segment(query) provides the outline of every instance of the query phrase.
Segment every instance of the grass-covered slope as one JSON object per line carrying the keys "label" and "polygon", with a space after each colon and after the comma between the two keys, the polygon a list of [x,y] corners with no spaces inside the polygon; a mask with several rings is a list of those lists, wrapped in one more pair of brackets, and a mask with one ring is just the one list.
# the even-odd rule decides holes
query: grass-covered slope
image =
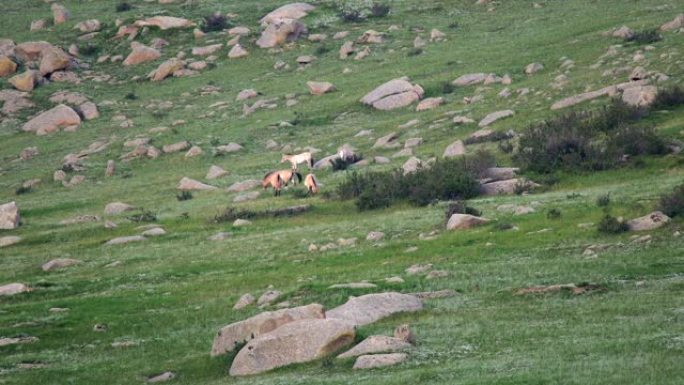
{"label": "grass-covered slope", "polygon": [[[173,383],[194,384],[382,384],[527,383],[679,384],[684,377],[681,363],[684,352],[684,238],[676,235],[682,225],[681,217],[653,232],[649,242],[633,242],[632,233],[605,236],[595,229],[604,214],[596,199],[610,193],[610,214],[632,219],[655,210],[659,197],[684,181],[682,155],[639,156],[622,167],[600,172],[559,172],[536,180],[546,185],[533,194],[476,198],[467,202],[494,222],[472,230],[445,232],[444,203],[419,208],[403,203],[384,210],[358,212],[353,202],[300,197],[291,186],[278,199],[265,192],[256,200],[237,204],[223,188],[279,168],[280,152],[265,150],[266,140],[322,150],[316,157],[332,154],[346,142],[368,158],[387,155],[391,165],[370,164],[370,170],[397,169],[407,158],[391,158],[397,150],[372,149],[375,139],[395,131],[402,141],[418,136],[424,140],[413,152],[421,159],[441,156],[446,146],[477,131],[477,124],[453,125],[450,112],[479,120],[494,110],[513,109],[516,115],[491,125],[497,131],[517,130],[560,114],[549,106],[567,96],[627,81],[630,70],[638,65],[669,76],[663,88],[679,83],[684,71],[684,33],[666,32],[651,48],[603,34],[625,24],[636,31],[657,28],[684,10],[677,2],[601,0],[532,1],[500,1],[478,6],[474,1],[392,1],[390,15],[357,23],[340,21],[333,1],[317,1],[318,8],[303,20],[312,33],[326,33],[329,39],[319,44],[303,39],[274,52],[256,47],[260,18],[284,1],[191,1],[165,5],[144,1],[129,1],[135,9],[117,14],[115,2],[105,0],[63,1],[73,15],[69,23],[30,33],[31,20],[52,17],[48,2],[28,0],[2,4],[0,37],[20,41],[45,40],[65,48],[78,41],[74,23],[97,17],[105,26],[93,43],[94,55],[81,58],[95,75],[111,75],[112,82],[46,83],[30,93],[35,106],[0,122],[0,204],[16,200],[24,222],[17,230],[0,230],[0,236],[19,235],[22,242],[0,249],[0,283],[21,282],[32,286],[33,292],[0,299],[0,337],[35,336],[38,342],[0,347],[0,384],[131,384],[167,370],[178,374]],[[380,291],[410,292],[451,289],[461,293],[453,298],[427,300],[423,312],[396,316],[359,329],[358,335],[390,334],[395,326],[409,322],[419,340],[407,363],[384,370],[352,371],[352,361],[327,360],[282,369],[245,380],[228,377],[229,357],[210,358],[211,341],[219,327],[261,312],[255,306],[237,312],[231,307],[243,293],[262,294],[272,284],[293,306],[317,302],[329,308],[345,302],[348,296]],[[127,22],[162,13],[198,21],[216,11],[236,14],[231,24],[250,27],[252,34],[241,42],[251,54],[244,59],[229,59],[224,46],[211,67],[194,76],[151,82],[144,77],[164,60],[193,47],[228,42],[229,36],[213,32],[196,41],[191,30],[149,31],[136,39],[144,44],[159,36],[169,42],[158,61],[127,68],[118,63],[95,63],[99,55],[129,54],[129,41],[112,40],[117,17]],[[20,131],[23,123],[37,112],[53,107],[48,97],[61,89],[82,92],[98,105],[101,117],[83,123],[77,131],[41,136]],[[359,99],[380,84],[403,75],[422,86],[428,96],[443,96],[446,103],[431,111],[415,112],[415,106],[383,113],[360,104]],[[153,212],[168,235],[126,245],[104,245],[108,239],[141,233],[127,215],[103,216],[104,206],[118,200]],[[186,159],[183,152],[123,163],[125,140],[147,135],[157,147],[185,140],[204,149],[201,156]],[[229,204],[249,211],[277,208],[308,203],[313,208],[299,216],[255,219],[252,225],[238,228],[212,220]],[[65,155],[83,150],[98,139],[111,142],[107,149],[84,160],[86,181],[69,189],[51,179]],[[385,43],[371,46],[372,54],[363,60],[339,60],[338,51],[344,40],[330,39],[336,31],[350,31],[350,41],[369,29],[386,33]],[[684,108],[653,111],[638,124],[653,126],[668,143],[684,139]],[[577,296],[567,292],[515,296],[520,287],[567,283],[599,285],[603,290]],[[511,75],[512,84],[450,88],[444,84],[473,71]],[[243,102],[234,101],[239,90],[254,88],[279,106],[243,116]],[[193,200],[178,201],[176,184],[184,176],[213,184],[222,190],[193,193]],[[406,275],[403,270],[416,263],[430,263],[450,275],[435,279]],[[492,142],[467,146],[467,153],[490,149],[501,166],[512,166],[511,157]],[[316,171],[324,192],[332,192],[348,172]],[[39,266],[54,258],[75,258],[84,263],[62,270],[43,272]],[[377,290],[329,290],[328,285],[364,280],[378,284]],[[428,40],[432,27],[447,34],[446,42],[430,42],[419,52],[412,47],[417,34]],[[337,91],[321,96],[310,96],[306,81],[332,81]],[[311,253],[308,247],[356,237],[356,246]],[[496,210],[502,204],[533,206],[536,212],[519,217]],[[238,153],[215,157],[212,148],[233,141],[245,147]],[[61,220],[86,214],[102,216],[103,221],[64,226]],[[208,181],[203,178],[213,163],[231,172],[224,178]],[[22,149],[36,145],[41,153],[28,161],[15,161]],[[38,177],[43,182],[26,194],[15,194],[23,182]],[[299,71],[295,59],[302,54],[318,57],[309,67]],[[546,67],[535,75],[524,75],[523,68],[534,61]],[[369,230],[387,233],[380,243],[364,240]],[[122,114],[133,121],[133,127],[122,128],[111,118]],[[234,233],[227,241],[213,242],[206,239],[220,231]],[[107,159],[117,160],[115,176],[103,176]],[[577,107],[592,110],[609,102],[607,97]],[[560,73],[569,79],[562,88],[551,87]],[[205,86],[220,87],[218,94],[200,95]],[[463,98],[481,94],[481,102],[465,105]],[[295,94],[298,104],[286,108],[286,94]],[[584,253],[589,245],[606,245],[596,254]],[[134,341],[134,347],[111,347],[121,341]],[[149,128],[167,126],[167,132],[150,134]],[[401,276],[405,283],[385,283],[391,276]],[[513,94],[506,99],[497,95],[507,86]],[[92,331],[95,324],[107,324],[107,332]],[[370,137],[354,137],[360,130],[373,130]],[[575,62],[571,69],[559,68],[567,58]],[[116,229],[105,229],[104,219],[115,221]],[[397,128],[414,118],[420,122],[408,128]],[[25,363],[43,363],[45,367],[26,369]],[[632,60],[638,50],[646,57],[638,63]],[[280,59],[291,69],[273,69]],[[1,78],[0,89],[11,88],[6,78]],[[616,56],[603,56],[616,43]],[[49,312],[50,308],[70,308],[65,312]],[[423,239],[435,229],[435,239]]]}

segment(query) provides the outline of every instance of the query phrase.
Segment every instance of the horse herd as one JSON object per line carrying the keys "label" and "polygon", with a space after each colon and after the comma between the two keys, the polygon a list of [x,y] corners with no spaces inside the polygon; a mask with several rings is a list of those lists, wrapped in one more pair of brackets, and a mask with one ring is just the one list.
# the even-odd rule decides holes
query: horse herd
{"label": "horse herd", "polygon": [[[275,196],[279,196],[283,187],[288,185],[291,181],[295,185],[302,182],[302,174],[297,171],[298,164],[302,163],[306,163],[310,171],[313,167],[314,160],[310,151],[295,155],[283,155],[281,159],[280,163],[290,162],[293,168],[286,170],[273,171],[266,174],[262,181],[262,187],[266,190],[269,186],[273,188]],[[307,189],[307,195],[316,194],[319,190],[319,185],[313,173],[309,172],[304,179],[304,184]]]}

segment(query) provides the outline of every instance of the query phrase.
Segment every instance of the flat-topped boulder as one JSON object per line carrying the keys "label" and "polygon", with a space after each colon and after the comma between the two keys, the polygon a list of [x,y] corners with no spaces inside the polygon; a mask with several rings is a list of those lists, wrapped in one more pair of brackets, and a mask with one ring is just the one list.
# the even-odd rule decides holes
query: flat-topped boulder
{"label": "flat-topped boulder", "polygon": [[17,228],[20,224],[20,216],[19,209],[16,202],[12,201],[4,204],[0,204],[0,230],[9,230]]}
{"label": "flat-topped boulder", "polygon": [[15,75],[9,79],[9,83],[18,91],[29,92],[33,90],[38,84],[40,80],[40,74],[38,71],[29,69],[22,73]]}
{"label": "flat-topped boulder", "polygon": [[485,196],[504,195],[511,195],[521,191],[527,191],[534,187],[538,187],[539,185],[523,178],[514,178],[512,179],[508,179],[495,181],[483,184],[480,187],[480,193]]}
{"label": "flat-topped boulder", "polygon": [[[255,338],[274,330],[286,324],[297,320],[308,319],[321,319],[325,318],[323,306],[318,304],[312,304],[298,307],[265,312],[259,314],[242,321],[236,322],[223,327],[216,334],[210,355],[215,356],[227,353],[233,351],[237,345]],[[254,297],[244,299],[244,301],[250,304],[254,302]],[[240,308],[248,305],[241,306]]]}
{"label": "flat-topped boulder", "polygon": [[151,81],[160,81],[168,77],[173,76],[178,72],[184,69],[184,62],[181,60],[176,58],[172,58],[162,63],[153,71],[148,75]]}
{"label": "flat-topped boulder", "polygon": [[250,341],[237,355],[233,361],[230,370],[230,376],[242,376],[262,373],[280,367],[296,363],[304,363],[325,357],[342,348],[352,343],[355,337],[355,331],[353,326],[347,323],[329,319],[305,319],[288,323],[268,333],[262,335]]}
{"label": "flat-topped boulder", "polygon": [[131,45],[132,51],[126,58],[122,63],[124,66],[128,66],[141,64],[147,62],[156,60],[161,57],[161,53],[157,50],[151,47],[146,46],[140,43],[134,42]]}
{"label": "flat-topped boulder", "polygon": [[391,80],[379,86],[364,96],[361,100],[362,103],[373,107],[380,110],[390,110],[407,106],[421,99],[424,94],[423,88],[418,85],[411,84],[407,78],[400,78]]}
{"label": "flat-topped boulder", "polygon": [[395,365],[404,362],[408,359],[408,355],[404,353],[389,353],[387,354],[379,354],[365,355],[358,357],[353,367],[354,370],[363,369],[371,369]]}
{"label": "flat-topped boulder", "polygon": [[229,172],[218,166],[214,165],[211,165],[205,177],[207,179],[216,179],[220,178],[229,174]]}
{"label": "flat-topped boulder", "polygon": [[261,185],[261,181],[260,180],[250,179],[252,180],[248,180],[240,182],[236,182],[234,183],[225,190],[228,192],[241,192],[253,189]]}
{"label": "flat-topped boulder", "polygon": [[134,210],[136,208],[135,207],[126,203],[120,202],[112,202],[108,204],[105,207],[104,211],[105,215],[115,215],[128,211]]}
{"label": "flat-topped boulder", "polygon": [[199,56],[208,56],[213,54],[220,50],[223,46],[223,44],[218,43],[220,44],[214,44],[206,46],[198,47],[193,47],[191,51],[192,55]]}
{"label": "flat-topped boulder", "polygon": [[452,82],[453,85],[464,87],[481,83],[483,83],[489,74],[483,73],[473,73],[469,74],[466,74],[459,77]]}
{"label": "flat-topped boulder", "polygon": [[464,143],[460,140],[458,140],[448,145],[443,154],[443,158],[448,158],[465,155],[466,150]]}
{"label": "flat-topped boulder", "polygon": [[336,90],[335,86],[332,83],[328,82],[309,81],[306,83],[309,90],[312,95],[322,95]]}
{"label": "flat-topped boulder", "polygon": [[497,111],[489,114],[478,123],[478,127],[485,127],[501,119],[509,117],[514,115],[516,113],[512,110],[500,110],[502,111]]}
{"label": "flat-topped boulder", "polygon": [[190,142],[189,142],[185,140],[184,141],[173,143],[174,144],[164,145],[161,150],[165,153],[174,153],[182,151],[184,151],[190,148],[191,146]]}
{"label": "flat-topped boulder", "polygon": [[316,7],[310,4],[299,2],[284,5],[272,11],[259,20],[262,25],[267,25],[285,19],[300,19],[308,15],[309,12],[313,11]]}
{"label": "flat-topped boulder", "polygon": [[134,236],[129,236],[117,237],[110,240],[105,243],[108,245],[117,245],[130,243],[137,242],[145,241],[147,239],[143,236],[138,235]]}
{"label": "flat-topped boulder", "polygon": [[413,312],[421,310],[423,307],[422,301],[415,296],[393,292],[370,294],[357,297],[352,297],[344,304],[330,310],[326,312],[326,318],[347,322],[355,326],[361,326],[369,324],[394,314],[404,312]]}
{"label": "flat-topped boulder", "polygon": [[22,239],[21,237],[17,236],[3,236],[1,237],[0,238],[0,248],[5,247],[6,247],[19,243]]}

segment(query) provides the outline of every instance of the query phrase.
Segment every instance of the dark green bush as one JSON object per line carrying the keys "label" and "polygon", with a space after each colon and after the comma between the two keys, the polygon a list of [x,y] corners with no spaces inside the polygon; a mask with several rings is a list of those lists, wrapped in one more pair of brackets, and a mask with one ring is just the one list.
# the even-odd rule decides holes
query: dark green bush
{"label": "dark green bush", "polygon": [[345,170],[355,163],[363,159],[362,155],[358,154],[352,154],[351,156],[345,159],[339,158],[335,158],[332,162],[332,172]]}
{"label": "dark green bush", "polygon": [[626,37],[624,40],[628,42],[633,42],[637,44],[649,44],[657,42],[663,39],[662,38],[657,29],[648,29],[634,32],[631,36]]}
{"label": "dark green bush", "polygon": [[101,48],[97,45],[92,43],[88,43],[79,47],[79,54],[83,55],[84,56],[93,56],[97,55]]}
{"label": "dark green bush", "polygon": [[257,213],[253,211],[249,210],[244,210],[233,207],[228,207],[220,213],[215,215],[213,222],[218,223],[232,222],[237,219],[251,219],[256,217]]}
{"label": "dark green bush", "polygon": [[141,209],[139,213],[131,216],[127,217],[130,221],[138,223],[141,222],[154,222],[157,220],[157,216],[152,212],[148,210],[142,209]]}
{"label": "dark green bush", "polygon": [[664,89],[659,90],[653,103],[650,109],[665,109],[679,106],[684,105],[684,89],[678,85]]}
{"label": "dark green bush", "polygon": [[609,214],[606,214],[601,220],[598,225],[597,229],[600,233],[611,234],[617,234],[628,231],[628,225],[625,223],[620,221],[616,218]]}
{"label": "dark green bush", "polygon": [[130,10],[133,9],[133,6],[127,2],[122,2],[118,4],[117,3],[116,9],[115,7],[116,12],[125,12]]}
{"label": "dark green bush", "polygon": [[610,193],[602,195],[601,195],[597,198],[596,203],[598,207],[605,207],[609,206],[611,201],[610,194]]}
{"label": "dark green bush", "polygon": [[203,32],[207,32],[220,31],[232,27],[228,20],[226,16],[220,13],[215,13],[204,17],[202,26],[201,28]]}
{"label": "dark green bush", "polygon": [[33,190],[32,189],[30,186],[19,186],[15,191],[15,195],[21,195],[29,193]]}
{"label": "dark green bush", "polygon": [[547,218],[550,219],[557,219],[561,218],[562,214],[560,210],[556,208],[553,208],[547,211]]}
{"label": "dark green bush", "polygon": [[182,191],[182,192],[176,195],[177,200],[180,201],[184,201],[193,199],[193,194],[189,191]]}
{"label": "dark green bush", "polygon": [[572,112],[527,128],[521,135],[518,149],[513,158],[515,164],[525,170],[541,173],[549,173],[559,170],[578,170],[593,171],[614,168],[622,162],[623,155],[662,154],[665,150],[664,142],[653,129],[631,126],[649,112],[643,109],[632,107],[616,99],[611,105],[596,111]]}
{"label": "dark green bush", "polygon": [[413,56],[417,56],[423,53],[423,49],[421,48],[412,48],[408,51],[407,56],[411,57]]}
{"label": "dark green bush", "polygon": [[663,194],[660,198],[659,204],[658,206],[659,210],[670,217],[674,217],[680,215],[684,215],[684,184],[675,187],[671,193]]}
{"label": "dark green bush", "polygon": [[418,206],[424,206],[439,200],[457,200],[466,199],[476,196],[479,191],[479,185],[478,178],[487,167],[491,167],[494,163],[493,159],[489,153],[478,153],[472,156],[442,160],[438,160],[430,167],[420,168],[416,171],[405,175],[401,170],[385,172],[370,172],[362,173],[354,172],[348,175],[345,181],[338,186],[337,192],[340,199],[357,199],[356,204],[360,211],[388,207],[399,201],[405,201]]}
{"label": "dark green bush", "polygon": [[374,3],[372,7],[371,8],[371,15],[372,17],[379,18],[384,17],[388,15],[390,11],[390,9],[389,5],[380,3]]}

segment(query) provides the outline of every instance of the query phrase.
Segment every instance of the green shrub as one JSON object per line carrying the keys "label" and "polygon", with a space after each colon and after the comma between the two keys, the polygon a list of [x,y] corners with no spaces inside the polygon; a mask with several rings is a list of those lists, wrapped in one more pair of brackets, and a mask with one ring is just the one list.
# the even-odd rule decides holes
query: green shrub
{"label": "green shrub", "polygon": [[498,143],[498,149],[502,152],[506,154],[509,154],[513,152],[515,148],[514,147],[513,143],[509,140],[503,140]]}
{"label": "green shrub", "polygon": [[495,229],[499,231],[504,231],[509,230],[514,228],[514,225],[508,222],[497,222],[494,226]]}
{"label": "green shrub", "polygon": [[468,206],[462,201],[457,201],[449,204],[445,211],[445,218],[447,222],[453,214],[466,214],[476,216],[482,216],[482,212],[472,207]]}
{"label": "green shrub", "polygon": [[622,162],[623,155],[660,154],[666,152],[663,140],[650,128],[635,127],[630,125],[647,114],[648,110],[632,107],[616,99],[611,105],[596,111],[571,112],[541,123],[528,127],[521,135],[518,149],[513,158],[515,164],[525,170],[541,173],[549,173],[559,170],[578,170],[593,171],[614,168]]}
{"label": "green shrub", "polygon": [[33,190],[32,189],[30,186],[19,186],[15,191],[15,195],[21,195],[29,193]]}
{"label": "green shrub", "polygon": [[193,194],[189,191],[182,191],[182,192],[176,195],[177,200],[180,201],[184,201],[193,199]]}
{"label": "green shrub", "polygon": [[413,56],[417,56],[423,53],[423,49],[421,48],[412,48],[407,52],[407,56],[411,57]]}
{"label": "green shrub", "polygon": [[628,42],[633,42],[637,44],[649,44],[657,42],[663,39],[662,38],[657,29],[648,29],[634,32],[631,36],[626,37],[624,40]]}
{"label": "green shrub", "polygon": [[547,218],[550,219],[557,219],[561,218],[562,214],[560,210],[556,208],[553,208],[547,211]]}
{"label": "green shrub", "polygon": [[127,2],[122,2],[118,4],[117,4],[115,9],[117,13],[118,12],[125,12],[130,10],[133,9],[133,6]]}
{"label": "green shrub", "polygon": [[597,228],[600,233],[611,234],[617,234],[628,231],[628,225],[607,213],[601,220],[598,225]]}
{"label": "green shrub", "polygon": [[658,206],[659,210],[670,217],[672,217],[684,215],[684,184],[675,187],[673,191],[669,193],[663,194],[660,198],[659,204]]}
{"label": "green shrub", "polygon": [[601,195],[597,198],[596,203],[598,207],[605,207],[609,206],[611,201],[610,194],[610,193],[602,195]]}
{"label": "green shrub", "polygon": [[202,26],[201,28],[203,32],[207,32],[220,31],[231,27],[231,26],[226,16],[218,12],[204,17]]}
{"label": "green shrub", "polygon": [[665,109],[679,106],[684,105],[684,90],[681,86],[677,85],[672,87],[659,90],[656,96],[655,100],[651,106],[651,109]]}
{"label": "green shrub", "polygon": [[384,17],[388,15],[390,11],[390,9],[389,5],[381,3],[374,3],[371,8],[371,16],[375,18],[379,18]]}
{"label": "green shrub", "polygon": [[335,158],[332,162],[332,172],[345,170],[355,163],[363,159],[362,155],[358,154],[353,154],[345,159],[339,158]]}
{"label": "green shrub", "polygon": [[439,200],[457,200],[466,199],[476,196],[479,191],[479,177],[485,169],[493,165],[494,161],[490,154],[481,152],[468,157],[439,160],[430,167],[420,168],[416,171],[406,175],[400,170],[385,172],[367,172],[363,173],[353,172],[337,187],[337,194],[341,200],[355,199],[358,210],[367,210],[388,207],[399,201],[406,201],[417,206],[424,206]]}
{"label": "green shrub", "polygon": [[138,223],[141,222],[155,222],[157,219],[157,215],[152,212],[148,210],[142,209],[141,209],[139,213],[131,216],[127,217],[130,221]]}
{"label": "green shrub", "polygon": [[101,48],[97,45],[92,43],[88,43],[79,47],[79,54],[83,55],[84,56],[93,56],[97,55]]}

